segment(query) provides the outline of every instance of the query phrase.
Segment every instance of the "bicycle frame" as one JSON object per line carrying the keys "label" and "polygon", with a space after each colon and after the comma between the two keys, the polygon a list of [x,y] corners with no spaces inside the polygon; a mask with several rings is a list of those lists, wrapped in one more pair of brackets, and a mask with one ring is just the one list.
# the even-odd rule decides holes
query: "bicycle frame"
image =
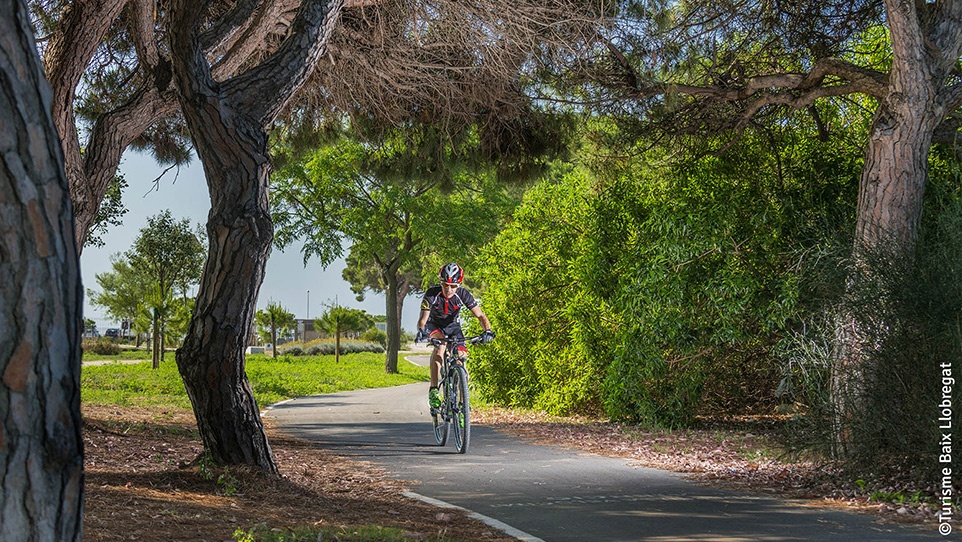
{"label": "bicycle frame", "polygon": [[[468,389],[468,373],[457,353],[457,339],[453,337],[445,337],[444,339],[431,338],[427,341],[436,347],[444,347],[439,375],[439,386],[443,399],[441,407],[431,409],[435,435],[438,444],[442,447],[446,444],[449,432],[453,432],[455,443],[458,453],[466,453],[470,440],[470,405]],[[473,345],[481,342],[481,336],[465,339]]]}

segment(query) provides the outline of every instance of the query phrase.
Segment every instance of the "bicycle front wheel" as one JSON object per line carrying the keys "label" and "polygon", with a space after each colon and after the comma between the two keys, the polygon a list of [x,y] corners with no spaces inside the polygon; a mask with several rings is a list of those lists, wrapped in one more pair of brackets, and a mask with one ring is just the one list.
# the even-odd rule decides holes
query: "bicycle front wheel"
{"label": "bicycle front wheel", "polygon": [[452,407],[452,430],[458,454],[464,454],[468,450],[470,439],[470,408],[468,390],[468,377],[466,369],[458,365],[452,373],[452,395],[450,403]]}
{"label": "bicycle front wheel", "polygon": [[447,443],[449,428],[449,424],[443,412],[443,407],[439,408],[432,408],[431,410],[434,432],[438,446],[443,446]]}

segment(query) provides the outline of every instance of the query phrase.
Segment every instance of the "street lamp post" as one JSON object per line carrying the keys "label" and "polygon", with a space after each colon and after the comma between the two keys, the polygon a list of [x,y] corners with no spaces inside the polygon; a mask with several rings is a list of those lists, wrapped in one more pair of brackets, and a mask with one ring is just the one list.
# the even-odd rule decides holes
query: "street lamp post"
{"label": "street lamp post", "polygon": [[307,319],[310,319],[310,292],[311,291],[307,290]]}

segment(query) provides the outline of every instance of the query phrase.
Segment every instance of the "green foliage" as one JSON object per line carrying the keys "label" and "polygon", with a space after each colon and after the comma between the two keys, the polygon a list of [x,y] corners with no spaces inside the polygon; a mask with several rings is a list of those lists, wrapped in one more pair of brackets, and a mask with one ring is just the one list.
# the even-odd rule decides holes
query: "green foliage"
{"label": "green foliage", "polygon": [[[115,254],[111,258],[112,271],[96,274],[95,279],[101,290],[100,292],[88,289],[88,296],[92,304],[106,309],[107,314],[117,320],[134,319],[144,307],[144,299],[147,295],[149,280],[147,276],[131,267],[129,260],[119,254]],[[140,331],[147,331],[146,325]]]}
{"label": "green foliage", "polygon": [[484,252],[485,310],[498,327],[499,341],[475,355],[481,362],[474,375],[480,390],[495,401],[558,413],[602,407],[611,417],[668,426],[688,425],[699,412],[739,412],[773,409],[781,367],[771,351],[797,318],[799,289],[795,255],[850,224],[858,169],[855,148],[840,140],[826,143],[792,138],[800,126],[771,127],[762,139],[748,134],[729,153],[656,168],[649,163],[659,155],[650,151],[634,161],[598,162],[596,176],[587,169],[559,168],[554,176],[529,192],[508,226]]}
{"label": "green foliage", "polygon": [[380,330],[376,328],[371,328],[361,334],[359,338],[363,341],[379,344],[383,347],[386,346],[387,336],[385,332]]}
{"label": "green foliage", "polygon": [[148,225],[141,229],[131,249],[125,254],[132,268],[150,278],[153,286],[159,291],[162,298],[172,291],[185,292],[190,286],[199,283],[200,276],[206,256],[206,251],[198,235],[191,231],[189,220],[184,219],[179,222],[174,220],[168,209],[159,214],[148,218]]}
{"label": "green foliage", "polygon": [[[306,354],[302,346],[296,345],[295,345],[284,348],[282,351],[283,354],[289,356],[302,356]],[[278,348],[274,348],[274,355],[276,358],[276,355]]]}
{"label": "green foliage", "polygon": [[293,331],[296,326],[296,320],[293,314],[288,311],[278,303],[270,301],[266,309],[255,312],[255,320],[257,327],[257,332],[262,341],[272,344],[273,354],[276,358],[277,350],[277,340],[278,334],[282,335],[289,331]]}
{"label": "green foliage", "polygon": [[366,312],[362,310],[339,306],[331,307],[313,322],[316,329],[321,329],[333,336],[340,335],[346,333],[359,333],[365,331],[374,327],[374,320]]}
{"label": "green foliage", "polygon": [[101,202],[94,223],[89,229],[85,242],[85,246],[103,247],[105,243],[102,239],[102,235],[106,234],[109,228],[121,226],[123,222],[123,217],[128,211],[124,205],[122,199],[123,191],[128,185],[124,176],[118,174],[113,177]]}
{"label": "green foliage", "polygon": [[[805,406],[805,415],[794,420],[793,444],[800,449],[815,449],[826,454],[837,453],[852,470],[864,469],[864,465],[916,469],[921,478],[934,479],[940,467],[962,468],[962,462],[954,455],[952,464],[939,464],[940,423],[958,427],[958,409],[953,409],[951,419],[938,421],[938,405],[947,397],[953,406],[960,403],[958,363],[962,340],[959,317],[962,312],[962,284],[957,280],[962,272],[962,196],[959,164],[948,150],[937,148],[931,157],[929,185],[925,203],[925,212],[915,253],[894,258],[892,250],[861,251],[856,265],[848,244],[810,255],[803,263],[805,296],[811,306],[805,332],[794,335],[785,345],[786,368],[783,388],[793,401]],[[836,351],[829,346],[847,329],[857,329],[866,369],[852,375],[836,363]],[[853,412],[849,449],[835,450],[834,428],[841,405]],[[864,393],[829,397],[832,370],[850,377]]]}
{"label": "green foliage", "polygon": [[[374,139],[361,138],[351,126],[319,148],[303,149],[294,133],[280,138],[274,152],[282,157],[272,188],[273,218],[276,226],[275,243],[282,248],[301,240],[305,264],[314,257],[325,267],[343,254],[343,246],[350,246],[344,277],[360,297],[368,289],[386,294],[386,314],[397,315],[406,297],[422,288],[425,277],[430,277],[443,260],[464,259],[478,246],[494,237],[506,211],[513,203],[506,190],[495,181],[494,166],[481,158],[479,136],[469,127],[445,135],[429,126],[410,126],[373,130]],[[400,344],[401,324],[392,317],[387,330],[388,370]]]}
{"label": "green foliage", "polygon": [[[85,362],[92,361],[118,361],[141,360],[150,360],[152,355],[149,350],[143,349],[123,348],[113,340],[109,342],[117,348],[107,350],[111,353],[98,353],[93,350],[93,346],[97,343],[99,339],[88,339],[83,342],[83,359]],[[168,353],[167,355],[172,357],[173,353]]]}
{"label": "green foliage", "polygon": [[293,345],[279,348],[280,353],[289,356],[310,356],[333,355],[339,350],[340,355],[346,354],[367,353],[384,353],[384,345],[379,343],[368,341],[363,338],[359,340],[344,340],[336,341],[332,339],[327,339],[312,341],[306,345]]}
{"label": "green foliage", "polygon": [[[258,404],[265,406],[290,398],[349,390],[393,386],[428,381],[427,368],[403,363],[398,374],[386,374],[383,369],[383,358],[380,354],[364,353],[345,355],[339,364],[329,355],[306,357],[279,356],[276,360],[266,355],[248,355],[246,362],[246,371]],[[164,405],[187,409],[192,408],[171,352],[158,370],[151,370],[150,362],[130,364],[85,365],[81,375],[81,396],[84,403],[97,404],[111,404],[120,406],[145,404]]]}
{"label": "green foliage", "polygon": [[112,256],[112,271],[98,274],[94,277],[102,291],[88,291],[92,304],[105,308],[108,314],[119,320],[130,319],[133,323],[133,329],[140,334],[152,331],[153,317],[156,310],[158,333],[177,339],[184,336],[193,310],[193,301],[187,299],[187,290],[199,282],[207,251],[201,241],[203,234],[191,232],[188,219],[176,222],[168,210],[148,219],[148,225],[141,229],[132,248],[122,255]]}
{"label": "green foliage", "polygon": [[528,192],[509,223],[495,241],[482,251],[477,276],[489,285],[483,297],[484,309],[498,332],[498,340],[472,352],[472,377],[479,390],[495,402],[562,412],[588,408],[596,401],[603,362],[592,346],[592,340],[608,322],[601,320],[599,301],[580,285],[588,274],[578,259],[583,250],[592,189],[590,178],[582,172],[560,166],[555,174]]}

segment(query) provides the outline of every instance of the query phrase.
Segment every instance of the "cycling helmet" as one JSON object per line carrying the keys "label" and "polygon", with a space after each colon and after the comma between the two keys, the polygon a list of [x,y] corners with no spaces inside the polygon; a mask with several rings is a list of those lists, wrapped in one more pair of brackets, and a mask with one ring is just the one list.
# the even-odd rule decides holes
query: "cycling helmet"
{"label": "cycling helmet", "polygon": [[451,283],[458,284],[462,283],[464,276],[464,270],[456,263],[452,262],[442,267],[439,272],[439,277],[442,283]]}

